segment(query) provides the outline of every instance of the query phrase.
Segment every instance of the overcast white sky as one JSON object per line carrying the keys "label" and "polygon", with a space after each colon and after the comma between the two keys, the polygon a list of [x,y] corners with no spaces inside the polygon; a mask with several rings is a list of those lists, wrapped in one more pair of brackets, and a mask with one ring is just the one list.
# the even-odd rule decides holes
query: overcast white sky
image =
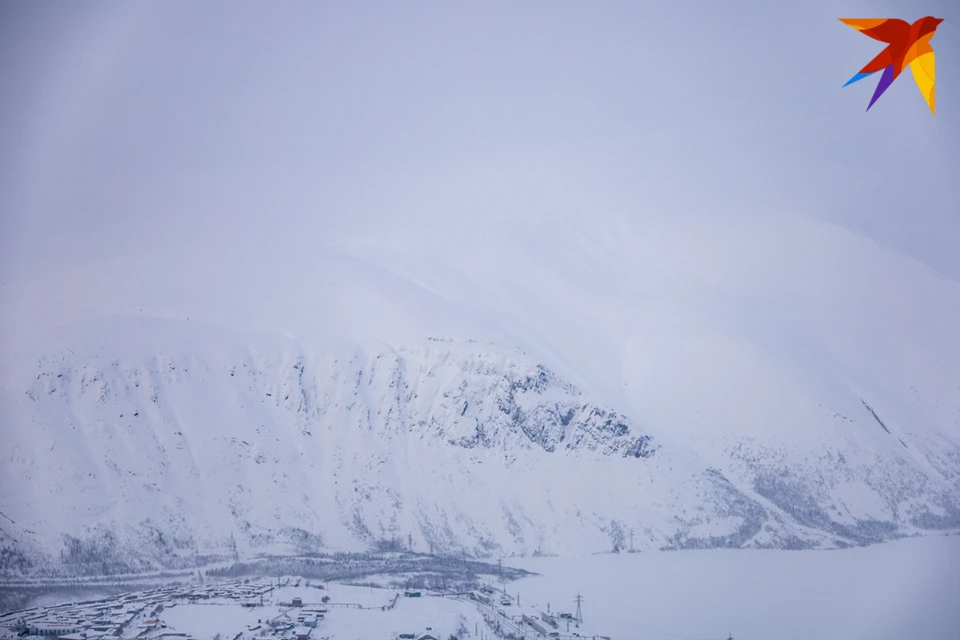
{"label": "overcast white sky", "polygon": [[[242,2],[35,3],[3,1],[0,11],[0,283],[160,247],[174,253],[187,244],[208,243],[213,258],[224,244],[328,238],[378,225],[428,223],[457,233],[476,220],[540,219],[628,212],[636,216],[727,215],[737,210],[787,211],[833,221],[913,256],[960,282],[960,70],[960,13],[952,0],[920,2],[411,2]],[[836,21],[839,16],[897,16],[912,20],[927,14],[946,18],[932,43],[937,54],[937,116],[930,115],[909,73],[897,81],[869,113],[865,112],[875,81],[840,87],[883,46]]]}

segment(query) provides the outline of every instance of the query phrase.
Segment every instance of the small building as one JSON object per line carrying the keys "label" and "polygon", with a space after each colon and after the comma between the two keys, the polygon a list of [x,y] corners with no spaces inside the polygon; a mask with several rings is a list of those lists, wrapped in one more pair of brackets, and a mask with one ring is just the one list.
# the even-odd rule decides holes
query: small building
{"label": "small building", "polygon": [[63,635],[58,637],[58,640],[86,640],[88,634],[84,633],[74,633],[70,634]]}
{"label": "small building", "polygon": [[296,627],[293,632],[293,637],[297,640],[309,640],[312,630],[313,629],[309,627],[302,626],[300,627]]}
{"label": "small building", "polygon": [[294,597],[292,600],[292,606],[295,607],[302,607],[303,605],[302,598],[300,597]]}
{"label": "small building", "polygon": [[558,622],[554,616],[544,612],[541,612],[541,619],[555,629],[558,628]]}
{"label": "small building", "polygon": [[421,591],[416,591],[408,590],[404,592],[404,596],[407,597],[417,597],[417,598],[421,597]]}
{"label": "small building", "polygon": [[76,627],[57,624],[38,623],[38,624],[28,626],[27,630],[29,635],[44,636],[54,636],[58,637],[74,634],[79,630]]}
{"label": "small building", "polygon": [[537,622],[535,618],[522,614],[522,621],[526,624],[533,628],[536,632],[542,636],[546,636],[547,632],[545,628]]}

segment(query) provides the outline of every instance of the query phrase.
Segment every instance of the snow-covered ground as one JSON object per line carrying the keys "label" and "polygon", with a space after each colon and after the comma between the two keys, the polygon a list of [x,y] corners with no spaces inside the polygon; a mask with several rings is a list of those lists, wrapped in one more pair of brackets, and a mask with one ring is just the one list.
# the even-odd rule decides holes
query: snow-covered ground
{"label": "snow-covered ground", "polygon": [[463,601],[436,597],[432,598],[401,598],[395,608],[385,611],[375,610],[337,609],[332,611],[323,622],[318,623],[316,637],[334,640],[366,640],[377,638],[392,639],[403,633],[430,634],[442,640],[446,640],[457,631],[461,623],[472,632],[479,621],[475,606]]}
{"label": "snow-covered ground", "polygon": [[163,612],[161,618],[171,631],[188,633],[197,638],[212,638],[219,633],[222,637],[233,638],[236,634],[246,631],[248,626],[255,626],[259,620],[276,617],[282,612],[279,606],[268,606],[253,608],[244,608],[235,603],[224,604],[182,604]]}
{"label": "snow-covered ground", "polygon": [[[400,598],[395,607],[385,610],[380,608],[389,605],[398,592],[394,590],[364,588],[333,584],[326,592],[309,589],[280,589],[277,593],[279,599],[301,593],[306,604],[311,596],[329,595],[334,603],[360,604],[363,609],[333,605],[315,605],[325,607],[328,612],[311,633],[311,639],[329,638],[333,640],[365,640],[377,638],[393,640],[401,633],[432,634],[444,640],[457,631],[461,623],[473,633],[481,620],[475,605],[467,601],[436,597]],[[249,631],[248,627],[256,626],[259,620],[275,617],[291,609],[272,606],[244,609],[236,605],[196,604],[178,606],[165,612],[161,617],[170,630],[188,633],[198,640],[206,640],[220,633],[223,638],[231,638],[242,632],[248,638],[258,637],[259,633]],[[291,613],[295,616],[299,609],[293,609]]]}

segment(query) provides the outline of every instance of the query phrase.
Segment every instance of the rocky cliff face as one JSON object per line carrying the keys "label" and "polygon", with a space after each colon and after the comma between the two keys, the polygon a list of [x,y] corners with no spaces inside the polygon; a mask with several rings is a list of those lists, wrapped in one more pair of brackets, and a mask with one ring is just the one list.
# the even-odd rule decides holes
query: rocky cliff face
{"label": "rocky cliff face", "polygon": [[195,565],[213,556],[401,547],[478,556],[717,546],[806,547],[863,544],[922,531],[959,527],[956,446],[883,431],[870,411],[849,421],[854,432],[866,426],[878,432],[824,441],[818,457],[746,437],[730,441],[710,464],[696,450],[660,442],[625,415],[603,405],[522,352],[479,342],[430,339],[395,348],[374,344],[317,355],[288,340],[233,336],[174,322],[118,321],[108,342],[84,339],[35,359],[24,359],[14,382],[5,384],[2,399],[7,433],[2,452],[3,569],[6,573],[41,570],[99,573]]}

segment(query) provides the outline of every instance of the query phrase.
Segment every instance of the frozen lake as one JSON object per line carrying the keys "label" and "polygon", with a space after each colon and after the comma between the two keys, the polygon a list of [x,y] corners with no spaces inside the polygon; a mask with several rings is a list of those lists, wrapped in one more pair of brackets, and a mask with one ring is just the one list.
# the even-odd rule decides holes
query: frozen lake
{"label": "frozen lake", "polygon": [[576,611],[575,598],[578,591],[584,596],[583,618],[617,640],[719,640],[731,633],[736,640],[845,640],[960,639],[960,535],[903,540],[873,547],[827,551],[717,550],[643,553],[563,558],[510,559],[509,563],[543,574],[506,585],[512,594],[519,592],[524,604],[551,605],[551,611]]}

